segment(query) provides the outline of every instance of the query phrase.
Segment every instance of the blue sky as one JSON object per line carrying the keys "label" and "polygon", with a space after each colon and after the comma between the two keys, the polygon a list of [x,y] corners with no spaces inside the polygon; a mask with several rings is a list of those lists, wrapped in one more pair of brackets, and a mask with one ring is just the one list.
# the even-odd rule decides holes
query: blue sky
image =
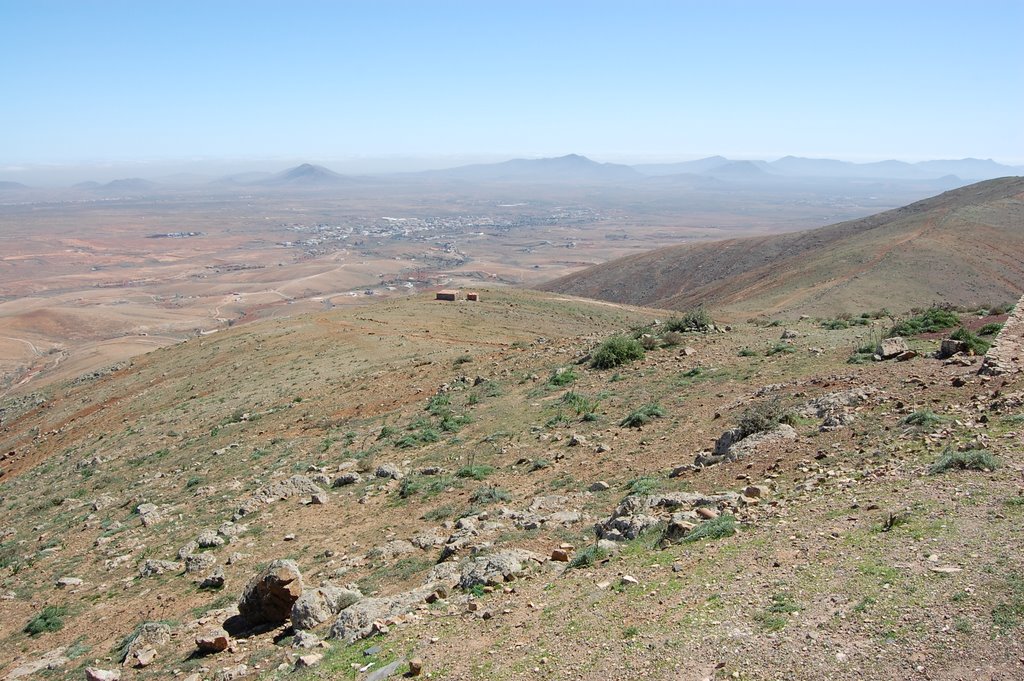
{"label": "blue sky", "polygon": [[205,158],[331,158],[477,155],[534,156],[579,152],[600,160],[688,159],[718,153],[733,157],[772,158],[788,154],[861,160],[983,157],[1013,164],[1024,160],[1024,2],[857,1],[572,2],[486,1],[246,2],[0,0],[0,163],[58,163]]}

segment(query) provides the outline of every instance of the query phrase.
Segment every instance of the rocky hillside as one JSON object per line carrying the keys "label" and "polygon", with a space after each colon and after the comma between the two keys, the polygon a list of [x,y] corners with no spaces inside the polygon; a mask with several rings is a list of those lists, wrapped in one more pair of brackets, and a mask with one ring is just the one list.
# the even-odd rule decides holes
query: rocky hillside
{"label": "rocky hillside", "polygon": [[[869,360],[885,323],[879,320],[789,318],[784,326],[711,324],[705,319],[526,292],[483,291],[482,301],[446,303],[420,296],[352,310],[242,326],[138,357],[131,364],[0,403],[0,599],[1,679],[380,679],[419,675],[436,679],[765,679],[1016,679],[1023,671],[1024,557],[1020,527],[1024,512],[1024,375],[1008,338],[993,375],[979,373],[982,358],[965,352],[936,359],[944,332],[909,337],[899,360]],[[992,338],[997,318],[963,314],[959,320]]]}
{"label": "rocky hillside", "polygon": [[893,211],[806,232],[671,247],[608,262],[545,284],[547,290],[617,302],[684,310],[701,303],[726,311],[737,318],[760,314],[831,314],[886,307],[894,300],[907,307],[946,303],[967,306],[981,301],[1006,302],[1014,300],[1024,283],[1024,177],[1010,177],[973,184]]}

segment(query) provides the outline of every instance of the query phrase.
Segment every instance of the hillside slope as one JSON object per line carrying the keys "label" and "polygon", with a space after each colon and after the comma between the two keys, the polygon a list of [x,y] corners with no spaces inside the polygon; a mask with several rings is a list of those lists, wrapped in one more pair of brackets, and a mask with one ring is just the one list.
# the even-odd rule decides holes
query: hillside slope
{"label": "hillside slope", "polygon": [[1016,300],[1024,284],[1024,178],[1014,177],[981,182],[878,215],[800,233],[729,240],[667,248],[605,263],[551,282],[541,289],[618,302],[684,310],[701,303],[734,314],[829,314],[879,309],[896,300],[909,307],[944,302],[960,305]]}
{"label": "hillside slope", "polygon": [[[666,313],[522,291],[484,290],[480,302],[440,302],[421,296],[230,329],[137,357],[131,363],[0,402],[0,588],[5,616],[0,619],[0,679],[83,679],[86,668],[120,669],[123,681],[166,679],[397,679],[417,657],[431,679],[779,679],[1016,679],[1024,652],[1024,542],[1022,536],[1024,373],[979,378],[979,357],[930,358],[939,340],[911,339],[920,355],[904,362],[847,364],[850,353],[874,328],[825,329],[808,321],[795,323],[780,350],[778,328],[738,324],[729,332],[673,333],[652,321]],[[275,559],[292,560],[302,575],[300,608],[265,622],[238,606],[248,581]],[[648,351],[619,367],[598,370],[589,361],[599,343],[618,330],[640,337]],[[989,451],[996,469],[932,472],[933,463],[957,449]],[[764,432],[712,454],[722,431],[757,422]]]}

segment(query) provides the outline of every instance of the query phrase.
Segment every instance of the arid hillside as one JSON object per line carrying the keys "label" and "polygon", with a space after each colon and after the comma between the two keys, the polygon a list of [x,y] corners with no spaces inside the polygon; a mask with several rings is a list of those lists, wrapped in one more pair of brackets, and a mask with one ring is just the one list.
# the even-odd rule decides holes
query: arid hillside
{"label": "arid hillside", "polygon": [[12,394],[0,402],[0,679],[157,680],[436,678],[440,679],[1008,679],[1022,676],[1024,609],[1024,373],[1020,372],[1024,316],[1019,309],[1006,320],[994,375],[979,374],[983,360],[967,351],[936,359],[943,337],[964,323],[991,343],[1007,315],[943,312],[945,330],[909,337],[898,359],[870,360],[888,321],[789,318],[784,326],[733,324],[546,293],[484,288],[478,301],[443,302],[423,293],[366,306],[253,323],[152,351],[102,371]]}
{"label": "arid hillside", "polygon": [[754,315],[832,314],[890,307],[894,300],[908,306],[926,306],[937,303],[961,305],[1015,300],[1024,282],[1024,177],[1009,177],[973,184],[894,210],[824,228],[790,234],[753,237],[670,247],[605,263],[547,283],[543,289],[615,302],[684,310],[702,303],[738,319]]}

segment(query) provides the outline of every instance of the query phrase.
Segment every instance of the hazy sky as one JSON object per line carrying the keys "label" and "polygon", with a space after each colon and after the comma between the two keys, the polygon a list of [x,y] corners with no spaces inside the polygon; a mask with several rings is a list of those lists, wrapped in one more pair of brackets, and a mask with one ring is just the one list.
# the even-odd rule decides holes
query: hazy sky
{"label": "hazy sky", "polygon": [[285,2],[160,0],[96,1],[0,0],[0,164],[229,157],[318,159],[459,154],[552,155],[576,152],[601,160],[687,159],[717,153],[733,157],[824,156],[855,160],[989,157],[1008,163],[1024,163],[1024,1],[775,1],[576,2],[547,0]]}

